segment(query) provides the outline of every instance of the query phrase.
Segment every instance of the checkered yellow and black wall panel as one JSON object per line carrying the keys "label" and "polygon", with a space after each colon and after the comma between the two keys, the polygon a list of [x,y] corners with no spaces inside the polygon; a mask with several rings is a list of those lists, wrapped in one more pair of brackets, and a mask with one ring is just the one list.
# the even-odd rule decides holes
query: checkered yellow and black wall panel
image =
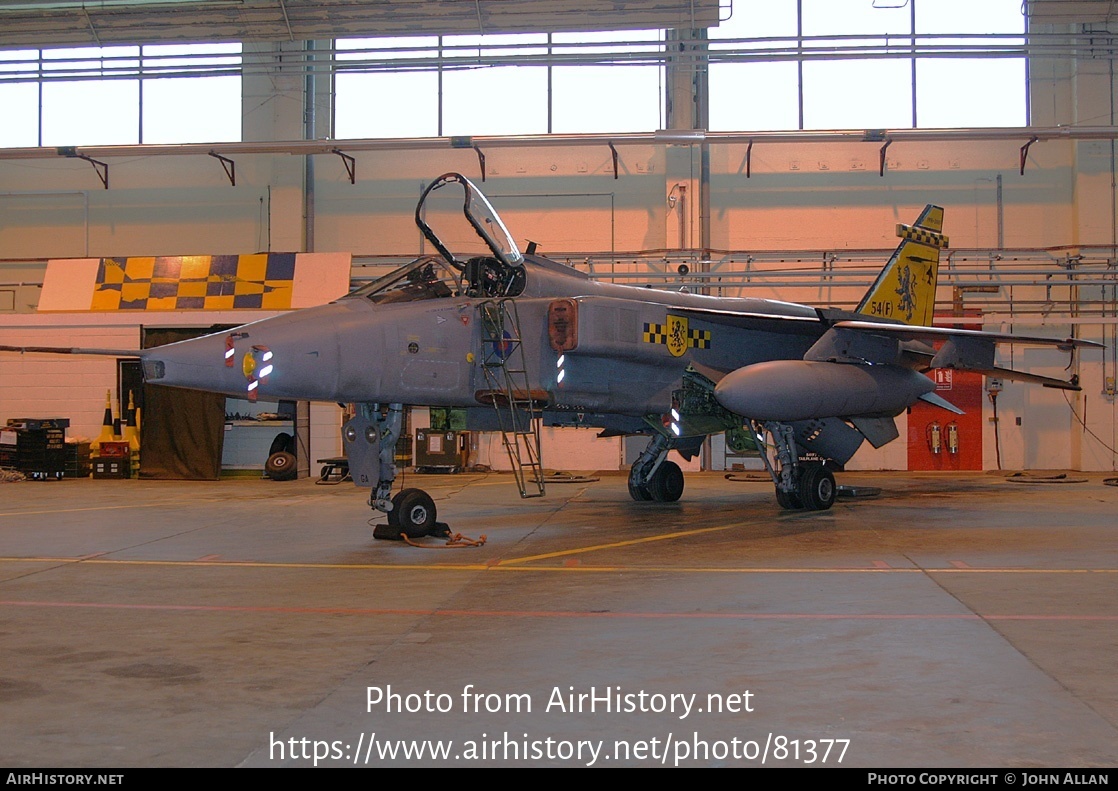
{"label": "checkered yellow and black wall panel", "polygon": [[265,253],[267,254],[155,257],[105,258],[100,261],[90,309],[104,311],[267,309],[268,310],[291,309],[296,253]]}

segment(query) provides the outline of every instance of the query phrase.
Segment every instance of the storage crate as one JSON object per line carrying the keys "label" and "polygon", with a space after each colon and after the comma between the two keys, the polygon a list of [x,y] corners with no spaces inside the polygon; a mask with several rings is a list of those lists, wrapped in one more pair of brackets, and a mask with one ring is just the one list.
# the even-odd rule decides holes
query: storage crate
{"label": "storage crate", "polygon": [[[0,431],[0,466],[13,467],[31,479],[42,480],[63,478],[65,461],[65,428],[18,428],[10,427]],[[10,444],[14,436],[15,444]],[[28,419],[19,419],[26,423]]]}
{"label": "storage crate", "polygon": [[94,457],[92,461],[93,479],[122,479],[129,478],[131,471],[129,458],[114,458]]}
{"label": "storage crate", "polygon": [[66,478],[87,478],[91,475],[90,442],[70,443],[65,444],[65,454],[64,472]]}
{"label": "storage crate", "polygon": [[102,442],[99,451],[99,456],[103,458],[121,458],[128,459],[130,451],[128,441],[113,441],[111,442]]}
{"label": "storage crate", "polygon": [[8,427],[32,430],[51,429],[57,429],[64,430],[69,427],[71,421],[67,418],[11,418],[6,421]]}

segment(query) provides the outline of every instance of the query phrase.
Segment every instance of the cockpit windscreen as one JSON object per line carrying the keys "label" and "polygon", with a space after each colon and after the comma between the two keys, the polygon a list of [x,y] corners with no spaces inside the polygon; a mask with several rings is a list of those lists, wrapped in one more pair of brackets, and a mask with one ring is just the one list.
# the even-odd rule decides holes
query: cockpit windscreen
{"label": "cockpit windscreen", "polygon": [[445,298],[460,295],[462,287],[460,274],[439,257],[427,256],[402,267],[355,291],[352,296],[364,297],[376,304],[386,304]]}

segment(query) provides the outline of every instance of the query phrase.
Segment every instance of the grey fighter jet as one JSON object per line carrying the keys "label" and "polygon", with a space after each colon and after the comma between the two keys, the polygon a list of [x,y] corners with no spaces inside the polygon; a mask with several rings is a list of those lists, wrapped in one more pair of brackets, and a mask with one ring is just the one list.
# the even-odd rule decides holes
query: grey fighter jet
{"label": "grey fighter jet", "polygon": [[[465,409],[468,429],[501,431],[523,497],[539,496],[544,488],[539,445],[539,425],[598,427],[602,436],[645,434],[650,442],[629,471],[628,490],[634,500],[675,501],[684,493],[684,473],[665,456],[673,449],[690,459],[709,435],[724,432],[733,450],[757,449],[773,480],[778,503],[785,509],[828,509],[836,497],[834,474],[867,439],[876,448],[898,437],[893,418],[921,398],[957,413],[922,372],[937,367],[964,369],[1076,390],[1076,383],[994,367],[997,342],[1049,344],[1070,350],[1097,344],[1077,339],[1037,338],[931,326],[940,251],[947,246],[941,207],[928,206],[912,226],[897,226],[901,244],[854,312],[755,298],[725,298],[596,282],[577,270],[519,249],[486,197],[466,177],[449,172],[425,189],[416,210],[416,224],[438,253],[424,256],[328,305],[261,320],[233,330],[139,352],[146,381],[156,384],[275,399],[316,400],[356,404],[356,415],[343,427],[343,443],[355,484],[371,490],[369,505],[386,514],[390,530],[417,537],[436,525],[436,508],[427,493],[413,487],[394,493],[394,454],[406,404]],[[464,218],[486,247],[485,254],[459,259],[426,222],[426,201],[438,190],[461,191]]]}

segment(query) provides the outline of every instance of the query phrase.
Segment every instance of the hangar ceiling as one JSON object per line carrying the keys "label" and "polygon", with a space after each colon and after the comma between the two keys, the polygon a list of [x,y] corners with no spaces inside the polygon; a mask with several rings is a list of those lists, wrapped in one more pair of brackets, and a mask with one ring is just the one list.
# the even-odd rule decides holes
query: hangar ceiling
{"label": "hangar ceiling", "polygon": [[[0,49],[77,45],[133,44],[166,41],[230,41],[309,40],[359,36],[627,29],[715,26],[719,17],[719,0],[538,0],[529,3],[504,0],[257,0],[0,0]],[[729,13],[729,3],[724,0],[723,16]]]}
{"label": "hangar ceiling", "polygon": [[[709,27],[731,14],[732,0],[536,0],[530,3],[505,0],[0,0],[0,50],[57,46],[87,46],[175,41],[280,41],[387,35],[402,35]],[[1118,0],[1024,0],[1033,24],[1107,24],[1118,21]]]}
{"label": "hangar ceiling", "polygon": [[1118,20],[1118,0],[1028,0],[1028,13],[1032,22],[1042,24],[1097,23],[1108,23]]}

